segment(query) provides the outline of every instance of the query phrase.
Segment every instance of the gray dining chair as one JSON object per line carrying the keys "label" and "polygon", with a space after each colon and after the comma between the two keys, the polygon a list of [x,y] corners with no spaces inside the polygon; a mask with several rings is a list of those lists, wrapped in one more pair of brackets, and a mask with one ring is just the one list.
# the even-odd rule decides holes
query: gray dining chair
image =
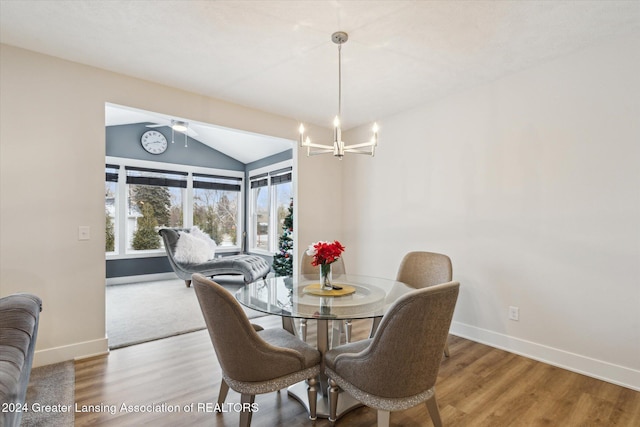
{"label": "gray dining chair", "polygon": [[397,300],[384,316],[373,338],[343,345],[330,350],[325,355],[325,372],[329,379],[329,398],[330,412],[329,421],[335,422],[340,388],[357,400],[372,408],[377,409],[378,427],[389,426],[390,411],[404,410],[425,402],[434,426],[442,425],[435,394],[435,386],[443,352],[459,291],[459,282],[449,282],[410,292]]}
{"label": "gray dining chair", "polygon": [[242,411],[240,415],[240,427],[250,427],[252,413],[250,409],[254,404],[255,395],[276,391],[307,379],[310,419],[316,419],[317,377],[320,372],[321,353],[317,350],[281,328],[264,329],[260,326],[251,324],[242,308],[230,292],[218,284],[198,274],[193,274],[192,281],[222,373],[218,404],[222,405],[230,388],[241,394]]}
{"label": "gray dining chair", "polygon": [[[313,257],[309,256],[305,251],[302,256],[300,268],[300,273],[304,276],[312,278],[312,279],[319,278],[320,273],[319,266],[313,266],[312,263]],[[346,270],[344,261],[342,257],[339,257],[332,265],[332,275],[341,275],[346,274]],[[350,342],[352,333],[352,319],[344,320],[346,342]],[[307,330],[307,319],[301,319],[300,323],[301,335],[302,339],[306,342]]]}
{"label": "gray dining chair", "polygon": [[[406,254],[401,261],[397,274],[396,280],[404,283],[416,289],[420,289],[452,281],[452,263],[448,256],[443,254],[423,251],[414,251]],[[378,317],[374,322],[371,335],[372,336],[380,321]],[[445,356],[449,357],[450,353],[446,342],[444,350]]]}

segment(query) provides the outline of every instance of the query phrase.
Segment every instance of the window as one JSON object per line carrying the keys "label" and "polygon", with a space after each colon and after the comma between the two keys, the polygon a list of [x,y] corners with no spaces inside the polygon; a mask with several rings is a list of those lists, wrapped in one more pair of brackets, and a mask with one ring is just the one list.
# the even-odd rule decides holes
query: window
{"label": "window", "polygon": [[128,208],[127,223],[127,250],[148,250],[161,248],[162,241],[157,231],[161,227],[183,227],[183,202],[187,185],[187,177],[188,173],[126,166],[126,172],[127,194],[128,198],[127,203]]}
{"label": "window", "polygon": [[282,233],[285,218],[288,214],[289,206],[293,195],[292,186],[292,176],[291,167],[287,170],[279,173],[274,173],[271,178],[274,206],[275,220],[273,234],[274,245],[272,251],[275,253],[279,235]]}
{"label": "window", "polygon": [[210,235],[213,240],[220,246],[237,246],[239,240],[239,217],[241,197],[241,178],[233,178],[200,174],[193,174],[193,224]]}
{"label": "window", "polygon": [[242,214],[243,172],[212,169],[112,157],[107,157],[105,188],[106,245],[105,250],[109,259],[164,255],[163,243],[157,231],[163,227],[188,228],[196,224],[214,239],[222,251],[239,251],[242,232]]}
{"label": "window", "polygon": [[117,233],[115,228],[116,222],[117,203],[118,176],[119,166],[107,164],[106,167],[105,194],[105,218],[106,222],[105,227],[106,234],[105,249],[106,253],[117,253]]}
{"label": "window", "polygon": [[282,164],[278,164],[276,169],[266,172],[262,169],[258,171],[253,171],[257,174],[250,176],[250,205],[251,213],[249,242],[252,250],[261,251],[272,253],[277,251],[278,237],[282,230],[284,220],[288,213],[288,208],[293,194],[292,185],[292,167],[288,166],[283,168]]}
{"label": "window", "polygon": [[270,249],[269,240],[269,184],[268,174],[257,176],[251,180],[251,204],[253,208],[252,221],[251,227],[252,233],[252,249],[260,249],[266,251]]}

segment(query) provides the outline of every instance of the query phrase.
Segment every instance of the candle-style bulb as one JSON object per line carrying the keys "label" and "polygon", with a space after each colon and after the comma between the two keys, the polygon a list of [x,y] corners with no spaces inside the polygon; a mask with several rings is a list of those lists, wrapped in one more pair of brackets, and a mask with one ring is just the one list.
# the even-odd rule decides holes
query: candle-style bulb
{"label": "candle-style bulb", "polygon": [[299,132],[301,135],[304,134],[305,130],[305,128],[303,124],[301,123],[299,127]]}
{"label": "candle-style bulb", "polygon": [[334,127],[337,128],[340,126],[340,120],[338,116],[335,116],[333,123]]}

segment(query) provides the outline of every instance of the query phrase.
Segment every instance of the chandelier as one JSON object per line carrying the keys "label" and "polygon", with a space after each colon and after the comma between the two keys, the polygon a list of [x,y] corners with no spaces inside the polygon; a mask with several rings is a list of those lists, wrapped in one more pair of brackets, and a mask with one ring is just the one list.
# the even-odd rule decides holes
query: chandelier
{"label": "chandelier", "polygon": [[303,124],[300,124],[299,131],[299,137],[300,147],[306,147],[308,156],[320,154],[332,153],[341,160],[345,153],[367,154],[374,157],[378,139],[378,127],[375,122],[372,129],[373,133],[372,137],[369,141],[362,143],[348,145],[342,140],[341,119],[341,51],[342,44],[348,40],[348,34],[340,31],[332,34],[331,40],[338,45],[338,113],[333,122],[334,129],[333,136],[333,143],[330,145],[313,143],[308,135],[305,138],[305,128]]}

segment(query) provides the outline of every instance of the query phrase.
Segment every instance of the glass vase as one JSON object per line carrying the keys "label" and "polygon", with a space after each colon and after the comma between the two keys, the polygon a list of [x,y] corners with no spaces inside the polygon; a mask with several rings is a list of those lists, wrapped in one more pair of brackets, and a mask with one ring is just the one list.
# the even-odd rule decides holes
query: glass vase
{"label": "glass vase", "polygon": [[322,290],[333,290],[332,283],[332,273],[331,264],[320,264],[319,268],[320,274],[320,282]]}

